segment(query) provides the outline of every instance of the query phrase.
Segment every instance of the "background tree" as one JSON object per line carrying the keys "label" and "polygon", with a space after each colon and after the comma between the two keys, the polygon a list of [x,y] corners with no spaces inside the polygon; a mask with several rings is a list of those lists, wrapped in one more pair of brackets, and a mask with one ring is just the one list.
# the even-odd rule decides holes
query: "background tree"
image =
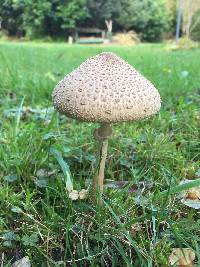
{"label": "background tree", "polygon": [[2,29],[6,30],[8,34],[8,35],[12,35],[21,36],[23,33],[23,28],[22,23],[23,25],[23,20],[21,15],[23,12],[23,5],[21,6],[18,2],[11,0],[0,0],[0,15],[1,25]]}
{"label": "background tree", "polygon": [[188,39],[190,36],[190,31],[192,23],[193,21],[194,23],[193,16],[198,12],[196,11],[200,10],[200,0],[183,0],[183,23],[182,28],[183,32],[186,36]]}
{"label": "background tree", "polygon": [[127,30],[133,30],[140,34],[141,39],[147,41],[156,41],[160,40],[162,32],[167,29],[168,23],[167,14],[164,5],[164,1],[143,0],[139,1],[135,0],[128,0],[128,2],[123,5],[122,11],[118,19],[118,23]]}
{"label": "background tree", "polygon": [[70,34],[72,30],[78,26],[87,27],[99,27],[103,29],[107,28],[109,32],[124,31],[133,30],[138,33],[142,40],[149,41],[157,41],[161,39],[163,32],[169,30],[172,15],[167,8],[165,4],[174,0],[33,0],[0,0],[0,19],[2,22],[2,29],[12,36],[25,36],[31,38],[46,37],[44,36],[61,37]]}
{"label": "background tree", "polygon": [[167,19],[168,27],[166,32],[165,33],[165,37],[170,38],[174,37],[175,33],[176,25],[177,21],[177,17],[178,1],[176,0],[165,0],[164,3],[165,8],[165,12],[167,15]]}
{"label": "background tree", "polygon": [[84,20],[88,15],[86,4],[86,0],[70,0],[68,1],[58,1],[57,11],[56,14],[59,19],[60,19],[61,23],[61,27],[64,29],[73,29],[78,25],[80,21],[84,21]]}
{"label": "background tree", "polygon": [[100,1],[92,0],[88,0],[87,3],[88,13],[88,17],[86,22],[87,24],[91,24],[95,26],[104,28],[106,23],[106,25],[109,32],[113,31],[111,30],[113,25],[115,30],[117,28],[117,25],[114,24],[119,16],[122,9],[122,3],[128,0],[98,0]]}
{"label": "background tree", "polygon": [[200,42],[200,8],[199,11],[198,9],[194,15],[193,14],[190,30],[190,38],[191,38],[195,41],[196,41]]}
{"label": "background tree", "polygon": [[29,0],[18,0],[19,4],[23,3],[24,5],[24,13],[22,14],[23,22],[23,28],[26,32],[26,36],[31,37],[40,37],[46,35],[46,30],[45,32],[46,27],[45,23],[47,18],[50,17],[51,19],[51,12],[52,4],[50,1],[46,0],[33,0],[35,1]]}
{"label": "background tree", "polygon": [[34,38],[41,37],[49,35],[52,36],[61,35],[64,33],[64,29],[71,29],[76,27],[78,21],[83,20],[87,15],[86,0],[71,0],[67,1],[63,0],[62,1],[58,0],[33,0],[0,0],[0,17],[2,20],[2,28],[6,29],[9,35],[15,35],[19,32],[24,33],[27,37]]}

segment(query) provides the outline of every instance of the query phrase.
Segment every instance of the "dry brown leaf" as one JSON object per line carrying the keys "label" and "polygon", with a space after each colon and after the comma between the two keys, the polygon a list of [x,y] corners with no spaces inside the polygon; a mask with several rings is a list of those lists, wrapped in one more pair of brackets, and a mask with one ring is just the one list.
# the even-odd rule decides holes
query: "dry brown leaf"
{"label": "dry brown leaf", "polygon": [[136,184],[129,183],[131,182],[129,181],[121,181],[105,180],[105,184],[104,185],[106,188],[117,189],[117,190],[122,189],[126,187],[128,188],[128,192],[131,193],[136,193],[143,192],[145,190],[150,190],[153,186],[153,182],[141,181]]}
{"label": "dry brown leaf", "polygon": [[126,33],[121,32],[117,33],[113,36],[112,41],[113,43],[117,43],[123,45],[135,45],[141,42],[140,41],[140,40],[137,34],[133,31],[130,31]]}
{"label": "dry brown leaf", "polygon": [[[188,206],[195,209],[200,209],[200,186],[196,187],[194,187],[182,192],[180,195],[181,201],[184,205]],[[191,180],[185,180],[180,183],[180,184],[184,184],[193,181]]]}
{"label": "dry brown leaf", "polygon": [[132,225],[131,226],[130,233],[132,236],[136,236],[137,233],[144,231],[144,227],[143,223],[136,223]]}
{"label": "dry brown leaf", "polygon": [[169,256],[169,260],[170,264],[176,266],[180,267],[182,266],[189,267],[193,267],[194,265],[194,263],[193,263],[195,259],[195,253],[192,249],[188,248],[173,248],[171,255]]}

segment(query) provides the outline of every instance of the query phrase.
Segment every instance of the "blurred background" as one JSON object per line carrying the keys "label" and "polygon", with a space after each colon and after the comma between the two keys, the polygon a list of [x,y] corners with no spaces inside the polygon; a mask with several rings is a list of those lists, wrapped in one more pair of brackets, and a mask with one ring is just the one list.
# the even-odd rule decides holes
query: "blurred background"
{"label": "blurred background", "polygon": [[200,41],[200,0],[33,0],[0,0],[0,39],[14,39],[19,38],[25,40],[36,39],[66,41],[70,43],[95,44],[107,44],[111,43],[124,44],[132,44],[142,42],[158,42],[175,39],[175,35],[177,40],[181,37],[195,41]]}

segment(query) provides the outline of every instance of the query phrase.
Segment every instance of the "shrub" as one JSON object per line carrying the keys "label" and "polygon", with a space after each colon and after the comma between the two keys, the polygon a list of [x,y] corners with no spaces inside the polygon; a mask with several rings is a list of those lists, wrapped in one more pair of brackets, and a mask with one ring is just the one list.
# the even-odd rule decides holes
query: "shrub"
{"label": "shrub", "polygon": [[130,31],[126,33],[119,32],[121,33],[117,33],[113,36],[112,41],[115,43],[123,45],[132,45],[140,43],[140,40],[137,34],[133,31]]}
{"label": "shrub", "polygon": [[200,8],[195,14],[193,17],[191,26],[190,31],[190,35],[191,39],[195,41],[199,41],[200,43]]}
{"label": "shrub", "polygon": [[132,29],[141,35],[141,39],[147,41],[159,41],[161,37],[162,32],[168,28],[169,22],[167,15],[166,9],[163,1],[145,0],[137,1],[139,0],[130,0],[125,2],[124,7],[118,19],[118,23],[127,30],[131,30]]}

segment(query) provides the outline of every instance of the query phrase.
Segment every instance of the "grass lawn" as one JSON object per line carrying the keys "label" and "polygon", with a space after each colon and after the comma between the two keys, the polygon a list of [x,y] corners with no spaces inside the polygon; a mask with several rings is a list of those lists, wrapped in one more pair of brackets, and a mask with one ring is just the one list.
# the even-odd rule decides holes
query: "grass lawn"
{"label": "grass lawn", "polygon": [[[196,255],[195,263],[200,267],[200,226],[199,211],[182,204],[179,195],[181,188],[176,186],[185,179],[200,179],[200,49],[189,50],[167,51],[163,45],[153,45],[145,44],[134,47],[70,46],[66,44],[14,43],[1,43],[0,45],[0,221],[0,258],[1,266],[11,266],[12,262],[24,256],[28,256],[33,266],[138,266],[158,267],[169,266],[168,258],[173,248],[192,248]],[[86,187],[93,174],[96,148],[92,136],[93,131],[97,124],[81,123],[60,115],[52,110],[51,94],[54,87],[61,78],[79,65],[84,59],[103,51],[113,51],[126,60],[151,81],[159,90],[162,100],[162,108],[159,114],[146,121],[118,124],[113,127],[113,134],[110,140],[106,170],[106,179],[110,185],[117,187],[117,184],[110,184],[109,180],[130,182],[124,188],[106,188],[103,207],[92,205],[86,200],[73,201],[68,197],[66,178],[61,169],[69,166],[74,189],[80,190]],[[161,194],[165,189],[167,193]]]}

